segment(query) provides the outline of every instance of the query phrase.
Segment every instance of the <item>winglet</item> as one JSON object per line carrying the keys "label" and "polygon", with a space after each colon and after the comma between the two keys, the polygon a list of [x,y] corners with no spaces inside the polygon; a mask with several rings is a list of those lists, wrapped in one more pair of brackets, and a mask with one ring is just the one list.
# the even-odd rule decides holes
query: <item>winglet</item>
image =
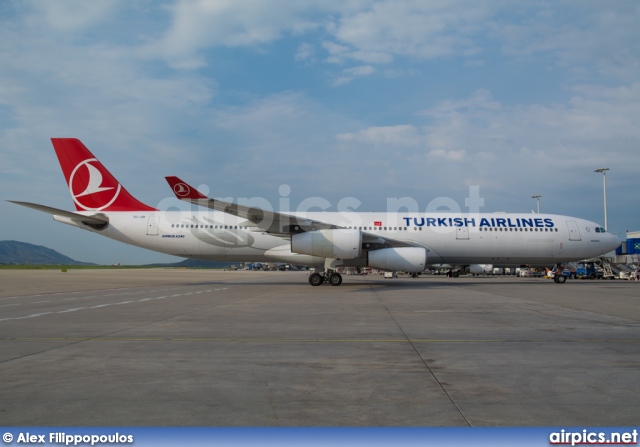
{"label": "winglet", "polygon": [[197,189],[189,185],[176,176],[167,176],[166,179],[173,191],[177,198],[183,200],[189,200],[206,199],[208,198],[196,190]]}

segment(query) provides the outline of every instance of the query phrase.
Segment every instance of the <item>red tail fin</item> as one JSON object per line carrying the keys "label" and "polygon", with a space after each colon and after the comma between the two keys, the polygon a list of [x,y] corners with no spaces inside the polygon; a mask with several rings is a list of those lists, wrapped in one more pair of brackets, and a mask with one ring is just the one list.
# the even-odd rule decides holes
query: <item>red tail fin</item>
{"label": "red tail fin", "polygon": [[60,163],[72,197],[78,211],[155,211],[155,209],[144,204],[133,197],[111,174],[78,139],[68,138],[52,138],[52,142]]}

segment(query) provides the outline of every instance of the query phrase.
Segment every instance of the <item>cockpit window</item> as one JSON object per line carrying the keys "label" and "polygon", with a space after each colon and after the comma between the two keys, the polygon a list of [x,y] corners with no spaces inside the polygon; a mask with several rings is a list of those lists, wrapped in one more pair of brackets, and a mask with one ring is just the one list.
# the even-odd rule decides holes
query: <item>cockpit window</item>
{"label": "cockpit window", "polygon": [[595,231],[598,233],[604,233],[606,232],[604,228],[600,227],[596,227]]}

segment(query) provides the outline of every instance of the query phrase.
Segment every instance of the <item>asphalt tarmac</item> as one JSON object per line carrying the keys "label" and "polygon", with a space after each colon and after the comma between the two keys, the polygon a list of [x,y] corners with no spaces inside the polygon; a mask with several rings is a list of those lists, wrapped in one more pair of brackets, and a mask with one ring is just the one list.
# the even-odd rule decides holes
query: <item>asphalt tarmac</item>
{"label": "asphalt tarmac", "polygon": [[545,279],[505,277],[433,277],[385,279],[380,276],[344,276],[343,286],[308,286],[305,272],[233,272],[165,269],[141,270],[0,271],[0,426],[633,426],[640,420],[640,282],[571,280],[559,285]]}

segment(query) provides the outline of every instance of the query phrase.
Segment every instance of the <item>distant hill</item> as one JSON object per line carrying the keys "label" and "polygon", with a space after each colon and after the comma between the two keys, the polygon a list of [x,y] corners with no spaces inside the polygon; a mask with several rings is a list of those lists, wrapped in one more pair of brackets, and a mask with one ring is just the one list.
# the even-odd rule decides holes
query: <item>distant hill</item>
{"label": "distant hill", "polygon": [[[90,263],[80,262],[63,255],[56,251],[45,247],[17,241],[0,241],[0,264],[23,264],[46,265],[97,265]],[[172,263],[152,264],[146,266],[159,267],[202,268],[227,268],[235,264],[231,262],[223,262],[205,261],[190,259],[185,259],[181,261]]]}
{"label": "distant hill", "polygon": [[29,263],[34,264],[74,265],[93,265],[91,264],[74,260],[54,250],[45,247],[17,241],[0,241],[0,264],[25,264]]}

